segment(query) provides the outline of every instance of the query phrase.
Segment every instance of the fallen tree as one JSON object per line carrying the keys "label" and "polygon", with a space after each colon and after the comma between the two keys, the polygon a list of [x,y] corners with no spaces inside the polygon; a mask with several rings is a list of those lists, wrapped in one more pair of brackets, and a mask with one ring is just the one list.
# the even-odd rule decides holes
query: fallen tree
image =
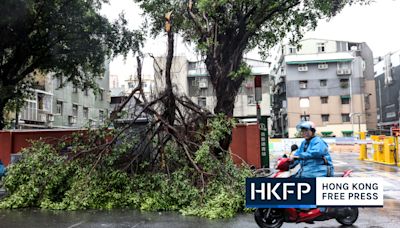
{"label": "fallen tree", "polygon": [[[69,138],[64,139],[54,146],[39,142],[35,142],[32,147],[25,149],[21,161],[11,166],[3,184],[9,195],[0,202],[0,208],[41,207],[39,208],[71,210],[92,208],[97,209],[126,207],[147,210],[178,210],[184,214],[202,216],[210,218],[230,217],[244,209],[244,179],[252,174],[246,166],[239,168],[234,165],[230,156],[216,158],[212,151],[216,148],[221,149],[219,143],[231,130],[235,124],[233,119],[227,120],[224,115],[213,115],[207,110],[200,107],[184,96],[177,96],[173,91],[170,71],[173,57],[173,37],[168,14],[167,18],[168,52],[164,77],[167,83],[166,90],[150,100],[144,95],[141,76],[141,56],[137,57],[137,69],[138,85],[114,111],[109,121],[99,129],[90,129],[86,132],[80,132]],[[118,120],[130,116],[131,120],[110,130],[111,124],[117,126]],[[147,124],[139,128],[136,124],[140,118],[146,118]],[[133,99],[134,107],[127,108]]]}

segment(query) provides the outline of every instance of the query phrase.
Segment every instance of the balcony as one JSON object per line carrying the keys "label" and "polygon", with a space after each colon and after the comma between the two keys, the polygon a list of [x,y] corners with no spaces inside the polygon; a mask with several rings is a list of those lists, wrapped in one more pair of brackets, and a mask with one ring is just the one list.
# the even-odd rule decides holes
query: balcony
{"label": "balcony", "polygon": [[33,122],[41,124],[47,123],[47,122],[52,120],[52,107],[53,95],[44,91],[39,90],[35,90],[34,94],[34,98],[31,100],[27,100],[25,101],[25,105],[22,110],[20,114],[20,119],[26,122]]}

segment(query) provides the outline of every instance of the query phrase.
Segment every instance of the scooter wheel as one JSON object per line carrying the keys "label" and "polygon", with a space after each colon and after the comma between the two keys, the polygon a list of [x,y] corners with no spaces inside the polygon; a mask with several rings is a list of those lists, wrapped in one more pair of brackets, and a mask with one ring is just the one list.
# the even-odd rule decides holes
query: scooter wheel
{"label": "scooter wheel", "polygon": [[271,208],[272,209],[266,208],[257,208],[254,214],[256,223],[257,223],[259,227],[264,228],[277,228],[281,227],[284,221],[283,211],[281,209],[277,209]]}
{"label": "scooter wheel", "polygon": [[359,214],[358,208],[349,207],[348,209],[347,207],[347,212],[345,217],[340,217],[336,218],[337,222],[338,222],[343,225],[350,226],[354,224],[358,218],[358,214]]}

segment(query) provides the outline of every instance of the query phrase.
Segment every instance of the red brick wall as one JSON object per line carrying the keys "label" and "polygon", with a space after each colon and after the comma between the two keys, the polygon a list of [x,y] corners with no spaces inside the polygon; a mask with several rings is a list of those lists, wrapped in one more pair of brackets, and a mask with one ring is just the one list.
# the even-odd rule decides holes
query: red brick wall
{"label": "red brick wall", "polygon": [[11,157],[12,145],[12,133],[10,132],[6,132],[2,131],[1,133],[0,131],[0,158],[3,163],[3,164],[8,165],[10,161]]}
{"label": "red brick wall", "polygon": [[[18,130],[16,131],[0,131],[0,158],[7,166],[10,162],[11,154],[20,152],[23,148],[31,146],[30,140],[38,140],[41,138],[50,144],[59,142],[56,140],[66,136],[70,135],[77,130]],[[234,160],[235,164],[241,164],[244,162],[259,168],[261,167],[260,148],[260,134],[258,125],[254,124],[238,124],[232,133],[232,142],[230,146],[233,160]]]}
{"label": "red brick wall", "polygon": [[51,144],[58,143],[57,139],[61,139],[64,136],[68,136],[77,131],[78,130],[19,130],[15,131],[0,131],[0,158],[4,164],[9,165],[11,158],[11,154],[20,152],[23,148],[31,146],[31,140],[37,140],[41,139]]}

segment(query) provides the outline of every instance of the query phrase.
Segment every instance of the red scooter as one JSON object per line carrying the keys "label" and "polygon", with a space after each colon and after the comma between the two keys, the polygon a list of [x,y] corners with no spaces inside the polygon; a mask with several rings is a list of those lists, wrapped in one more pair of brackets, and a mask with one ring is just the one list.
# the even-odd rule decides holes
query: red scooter
{"label": "red scooter", "polygon": [[[284,222],[291,223],[299,223],[303,222],[312,224],[315,221],[322,221],[332,219],[336,219],[341,225],[350,226],[355,223],[358,217],[358,207],[327,207],[322,212],[319,208],[311,209],[281,208],[257,208],[254,214],[256,223],[262,228],[280,228]],[[285,157],[279,159],[276,166],[276,171],[268,174],[261,174],[266,171],[260,170],[255,174],[258,176],[265,176],[275,178],[287,178],[297,173],[300,168],[300,163],[294,167],[289,168],[292,160],[284,156]],[[342,174],[335,175],[335,177],[349,177],[352,171],[351,170],[347,170]],[[292,151],[297,147],[292,147]]]}

